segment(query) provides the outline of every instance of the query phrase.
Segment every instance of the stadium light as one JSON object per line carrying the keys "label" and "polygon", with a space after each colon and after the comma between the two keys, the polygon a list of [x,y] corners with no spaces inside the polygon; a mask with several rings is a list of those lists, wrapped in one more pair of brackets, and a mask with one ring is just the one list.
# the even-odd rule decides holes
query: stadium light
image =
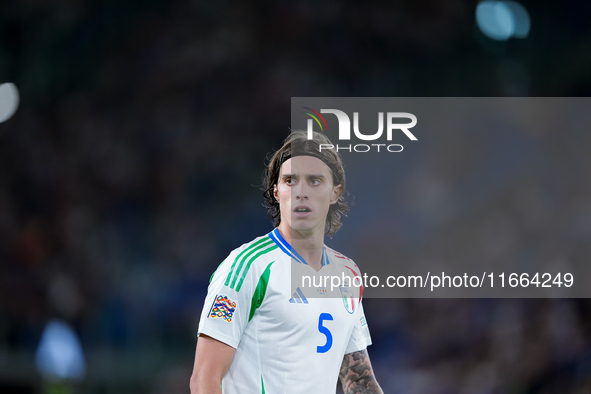
{"label": "stadium light", "polygon": [[4,83],[0,85],[0,123],[1,123],[9,119],[16,111],[18,107],[19,103],[19,93],[17,87],[12,83]]}
{"label": "stadium light", "polygon": [[491,1],[487,0],[479,3],[476,9],[476,21],[479,28],[486,36],[492,39],[500,41],[507,40],[512,37],[517,38],[525,38],[529,33],[531,24],[528,12],[521,4],[513,1]]}

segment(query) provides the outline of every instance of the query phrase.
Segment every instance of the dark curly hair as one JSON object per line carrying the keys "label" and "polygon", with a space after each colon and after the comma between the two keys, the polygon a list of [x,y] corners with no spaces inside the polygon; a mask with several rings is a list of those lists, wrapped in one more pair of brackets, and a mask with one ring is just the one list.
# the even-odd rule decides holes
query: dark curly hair
{"label": "dark curly hair", "polygon": [[336,203],[330,206],[326,220],[325,233],[331,237],[338,231],[342,224],[342,220],[349,208],[345,200],[346,182],[344,169],[341,157],[335,149],[320,149],[321,144],[333,144],[324,134],[313,132],[313,139],[309,140],[305,130],[292,131],[281,147],[271,157],[263,175],[263,183],[262,187],[264,199],[263,205],[267,208],[267,213],[276,228],[281,223],[280,207],[278,201],[274,198],[273,188],[277,184],[282,164],[292,157],[303,156],[311,156],[322,160],[331,170],[334,185],[341,185],[341,193]]}

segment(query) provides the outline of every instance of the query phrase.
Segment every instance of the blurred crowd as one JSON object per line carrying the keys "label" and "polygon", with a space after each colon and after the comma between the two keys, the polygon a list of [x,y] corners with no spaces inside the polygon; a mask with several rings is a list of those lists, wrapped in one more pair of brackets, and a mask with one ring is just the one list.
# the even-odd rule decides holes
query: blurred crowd
{"label": "blurred crowd", "polygon": [[[267,2],[257,8],[247,2],[83,1],[61,0],[58,5],[35,1],[9,1],[0,13],[0,75],[21,90],[20,109],[0,127],[0,392],[38,392],[40,378],[32,361],[46,323],[54,317],[68,322],[78,335],[88,364],[81,393],[187,393],[200,311],[210,274],[232,249],[270,230],[258,186],[267,154],[279,146],[288,133],[290,96],[419,96],[586,95],[591,85],[587,49],[591,36],[581,4],[569,1],[556,16],[557,32],[542,32],[522,42],[490,43],[474,31],[472,3],[463,1],[413,3]],[[450,258],[502,260],[586,263],[591,255],[591,167],[585,151],[591,143],[589,134],[565,134],[558,128],[555,133],[531,136],[543,154],[528,161],[533,164],[507,182],[477,183],[478,170],[504,175],[513,161],[503,167],[503,157],[470,154],[456,144],[433,149],[411,169],[404,189],[384,191],[408,211],[391,218],[399,228],[396,241],[388,240],[400,258],[428,261]],[[591,393],[591,303],[586,299],[493,300],[367,299],[364,305],[375,345],[369,349],[379,382],[387,393]],[[357,253],[379,254],[383,236],[378,225]],[[473,207],[440,212],[434,209],[450,200]],[[527,72],[527,78],[515,80],[507,61]],[[550,18],[541,1],[531,17]],[[547,50],[556,55],[542,63]]]}

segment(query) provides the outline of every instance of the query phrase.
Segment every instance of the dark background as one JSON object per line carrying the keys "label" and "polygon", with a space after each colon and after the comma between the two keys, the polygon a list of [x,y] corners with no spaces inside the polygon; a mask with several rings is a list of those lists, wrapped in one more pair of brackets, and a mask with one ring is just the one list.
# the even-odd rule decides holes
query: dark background
{"label": "dark background", "polygon": [[[583,1],[523,1],[531,17],[531,32],[527,38],[495,41],[481,34],[474,19],[476,1],[336,2],[275,2],[85,1],[67,0],[51,3],[28,0],[3,2],[0,14],[0,82],[13,82],[20,90],[20,107],[13,117],[0,125],[0,392],[5,393],[75,392],[88,393],[187,393],[193,358],[197,323],[210,274],[231,249],[270,230],[258,188],[267,153],[279,147],[288,132],[291,97],[340,96],[588,96],[591,88],[591,44],[590,3]],[[587,300],[491,300],[367,299],[365,305],[374,343],[369,350],[379,382],[387,393],[591,393],[591,303]],[[512,234],[512,246],[527,242],[537,254],[553,259],[588,259],[591,230],[590,178],[552,176],[561,172],[543,164],[534,174],[509,184],[500,183],[472,214],[454,216],[438,231],[428,231],[424,242],[441,243],[470,251],[489,245],[485,240]],[[86,378],[59,388],[48,384],[35,369],[34,355],[46,323],[54,317],[68,322],[78,334],[86,357]],[[433,159],[399,171],[419,171],[437,184],[452,185],[459,168],[476,159],[449,145]],[[558,147],[556,163],[577,164],[590,144],[589,137],[565,138],[560,129],[539,139],[549,151]],[[430,223],[420,204],[406,216],[407,222]],[[576,243],[553,246],[554,238],[567,230]],[[393,253],[409,253],[404,242],[393,242]],[[483,243],[463,242],[476,231]]]}

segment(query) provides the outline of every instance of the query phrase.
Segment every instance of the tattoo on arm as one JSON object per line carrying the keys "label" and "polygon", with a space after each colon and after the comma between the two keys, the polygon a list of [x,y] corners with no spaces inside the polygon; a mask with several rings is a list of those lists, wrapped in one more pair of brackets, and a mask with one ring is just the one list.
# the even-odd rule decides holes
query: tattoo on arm
{"label": "tattoo on arm", "polygon": [[384,394],[375,378],[367,350],[345,354],[341,367],[339,375],[343,390],[345,394]]}

